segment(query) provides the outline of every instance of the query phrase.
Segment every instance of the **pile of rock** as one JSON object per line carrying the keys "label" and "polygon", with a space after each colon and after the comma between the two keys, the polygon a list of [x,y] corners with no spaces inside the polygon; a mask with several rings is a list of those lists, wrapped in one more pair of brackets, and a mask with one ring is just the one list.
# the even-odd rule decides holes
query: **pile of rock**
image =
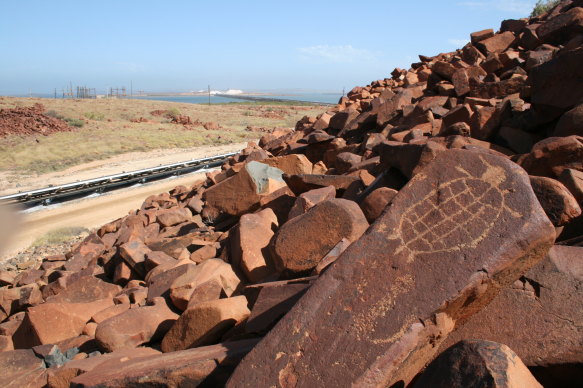
{"label": "pile of rock", "polygon": [[293,130],[276,129],[229,160],[220,171],[209,173],[205,182],[147,198],[140,209],[97,230],[67,254],[47,257],[38,269],[0,273],[0,361],[2,386],[98,387],[153,386],[364,386],[459,387],[466,386],[527,387],[582,386],[583,364],[583,215],[583,139],[581,135],[583,92],[583,3],[567,0],[539,18],[503,21],[500,32],[484,31],[472,34],[472,42],[457,52],[424,57],[408,71],[396,69],[391,77],[351,91],[335,108],[315,118],[304,117]]}
{"label": "pile of rock", "polygon": [[12,135],[20,136],[27,135],[48,135],[53,133],[70,131],[74,130],[64,120],[45,114],[45,108],[42,104],[36,103],[32,106],[28,107],[20,107],[0,109],[0,137]]}

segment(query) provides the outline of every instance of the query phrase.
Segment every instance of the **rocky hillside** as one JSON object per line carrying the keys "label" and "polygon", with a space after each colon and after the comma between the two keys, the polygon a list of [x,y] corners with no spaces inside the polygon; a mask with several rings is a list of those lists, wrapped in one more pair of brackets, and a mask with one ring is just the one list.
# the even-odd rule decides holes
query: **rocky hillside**
{"label": "rocky hillside", "polygon": [[293,131],[276,130],[242,151],[204,182],[147,198],[140,209],[99,229],[66,254],[47,257],[40,267],[22,272],[0,272],[0,385],[19,387],[227,386],[232,387],[583,387],[583,215],[583,70],[583,1],[564,1],[548,13],[532,19],[504,20],[499,31],[488,30],[471,33],[471,42],[458,51],[421,59],[408,70],[395,69],[390,77],[353,90],[334,108],[314,118],[304,117]]}

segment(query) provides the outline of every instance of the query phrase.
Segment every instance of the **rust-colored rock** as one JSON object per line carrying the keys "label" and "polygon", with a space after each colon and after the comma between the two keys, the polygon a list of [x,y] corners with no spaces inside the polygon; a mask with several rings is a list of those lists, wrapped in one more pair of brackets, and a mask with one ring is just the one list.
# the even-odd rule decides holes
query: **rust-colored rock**
{"label": "rust-colored rock", "polygon": [[579,6],[573,8],[566,12],[558,15],[543,23],[536,29],[536,34],[541,41],[554,44],[564,42],[575,35],[583,32],[583,9]]}
{"label": "rust-colored rock", "polygon": [[575,107],[562,115],[557,124],[552,135],[557,137],[575,135],[579,136],[583,135],[583,103]]}
{"label": "rust-colored rock", "polygon": [[131,269],[142,276],[143,276],[147,273],[145,265],[146,255],[152,251],[142,241],[134,240],[136,241],[131,241],[120,246],[119,251],[121,256]]}
{"label": "rust-colored rock", "polygon": [[265,159],[260,162],[276,168],[282,171],[287,174],[291,175],[306,174],[311,174],[313,169],[313,165],[312,164],[305,155],[295,154],[281,156]]}
{"label": "rust-colored rock", "polygon": [[133,359],[156,355],[162,353],[151,348],[141,348],[120,350],[109,353],[98,355],[83,359],[69,361],[59,368],[53,368],[48,371],[48,388],[69,388],[72,379],[82,374],[93,370],[97,368],[102,364],[106,362],[117,362],[119,366]]}
{"label": "rust-colored rock", "polygon": [[240,286],[241,281],[233,270],[230,264],[226,263],[220,259],[209,259],[194,267],[190,267],[186,272],[175,279],[170,286],[170,298],[175,306],[181,310],[185,310],[194,293],[199,286],[209,281],[214,279],[219,281],[226,296],[230,296],[237,291]]}
{"label": "rust-colored rock", "polygon": [[171,311],[163,298],[154,299],[154,305],[135,308],[131,309],[107,319],[99,324],[95,334],[95,338],[103,348],[110,352],[120,349],[129,348],[134,348],[144,343],[160,339],[169,329],[178,317],[178,315]]}
{"label": "rust-colored rock", "polygon": [[207,206],[217,211],[237,216],[258,208],[261,196],[266,195],[286,185],[281,178],[283,172],[278,169],[255,161],[246,164],[240,172],[233,176],[211,187],[204,192],[204,197]]}
{"label": "rust-colored rock", "polygon": [[236,296],[234,297],[199,303],[183,312],[182,314],[164,337],[161,346],[162,351],[166,353],[201,346],[213,344],[218,341],[225,332],[236,324],[249,316],[250,312],[247,306],[247,299],[243,296]]}
{"label": "rust-colored rock", "polygon": [[566,187],[575,198],[579,204],[583,204],[583,172],[571,169],[564,169],[559,178],[560,182]]}
{"label": "rust-colored rock", "polygon": [[[81,334],[87,321],[94,311],[83,311],[75,310],[75,304],[63,303],[46,303],[30,308],[29,308],[22,323],[13,336],[13,341],[20,348],[26,348],[38,345],[55,343]],[[101,308],[107,308],[106,304]],[[113,304],[110,299],[109,303]]]}
{"label": "rust-colored rock", "polygon": [[192,218],[192,212],[187,208],[175,208],[171,209],[164,209],[157,212],[156,215],[157,222],[163,227],[167,227],[172,226],[188,221]]}
{"label": "rust-colored rock", "polygon": [[531,175],[540,176],[545,176],[553,178],[558,178],[564,170],[568,168],[580,171],[583,171],[583,137],[575,136],[569,136],[567,137],[550,137],[535,144],[530,153],[522,156],[517,162]]}
{"label": "rust-colored rock", "polygon": [[562,52],[547,62],[532,69],[529,75],[532,86],[531,92],[533,105],[540,111],[556,117],[560,114],[572,108],[583,101],[583,67],[579,65],[583,62],[583,46],[576,49]]}
{"label": "rust-colored rock", "polygon": [[278,230],[273,243],[276,267],[281,271],[300,273],[313,269],[318,263],[343,237],[351,241],[355,241],[362,235],[369,225],[362,211],[355,202],[342,199],[330,199],[319,204],[303,215],[294,218],[286,223]]}
{"label": "rust-colored rock", "polygon": [[[547,257],[529,271],[511,287],[506,288],[487,306],[451,335],[441,346],[442,350],[461,340],[476,338],[508,344],[528,366],[534,368],[536,377],[548,375],[554,382],[549,386],[580,386],[583,382],[582,366],[583,360],[583,332],[577,322],[583,321],[583,311],[580,307],[583,302],[583,248],[556,245],[551,248]],[[579,375],[578,379],[569,381],[569,376],[573,377]],[[572,369],[576,372],[567,374]]]}
{"label": "rust-colored rock", "polygon": [[478,340],[465,340],[451,347],[430,364],[413,386],[415,388],[433,387],[438,388],[461,388],[472,387],[495,388],[544,388],[541,384],[535,379],[519,357],[506,345],[488,341]]}
{"label": "rust-colored rock", "polygon": [[380,187],[369,194],[363,201],[360,206],[363,212],[369,223],[374,222],[381,214],[398,192],[399,191],[386,187]]}
{"label": "rust-colored rock", "polygon": [[132,386],[181,387],[192,387],[205,385],[211,387],[223,386],[240,359],[257,343],[257,339],[251,339],[197,348],[136,359],[121,363],[117,360],[106,361],[92,370],[73,379],[72,386],[78,388],[115,388]]}
{"label": "rust-colored rock", "polygon": [[[152,302],[157,297],[169,297],[171,287],[173,282],[182,275],[194,269],[197,266],[191,262],[181,264],[177,261],[178,265],[165,268],[158,267],[151,271],[147,279],[148,289],[147,301]],[[160,273],[154,274],[155,270],[160,270]]]}
{"label": "rust-colored rock", "polygon": [[263,287],[259,293],[250,315],[245,325],[245,331],[248,333],[266,333],[290,310],[310,286],[307,284],[282,284],[282,285],[270,287]]}
{"label": "rust-colored rock", "polygon": [[327,186],[322,188],[310,190],[299,195],[296,199],[290,211],[288,216],[288,220],[303,214],[313,207],[319,203],[329,199],[335,198],[336,194],[336,190],[334,186]]}
{"label": "rust-colored rock", "polygon": [[144,262],[144,266],[146,271],[150,271],[154,268],[160,265],[164,264],[168,264],[173,265],[176,261],[176,259],[163,252],[157,251],[151,251],[145,254],[146,258]]}
{"label": "rust-colored rock", "polygon": [[275,213],[268,208],[253,214],[247,214],[242,216],[236,229],[231,237],[231,262],[236,266],[243,271],[248,280],[255,283],[263,279],[273,272],[273,266],[268,247],[275,230],[279,226]]}
{"label": "rust-colored rock", "polygon": [[358,177],[343,175],[324,175],[307,174],[303,175],[284,175],[283,177],[286,182],[295,195],[298,196],[307,191],[328,186],[333,186],[335,189],[343,192],[354,188],[355,186],[360,187],[362,184]]}
{"label": "rust-colored rock", "polygon": [[470,34],[471,42],[474,45],[479,42],[492,37],[494,36],[494,33],[493,29],[487,29],[475,32],[474,32]]}
{"label": "rust-colored rock", "polygon": [[0,379],[0,386],[8,388],[39,388],[44,386],[47,380],[46,375],[46,369],[43,360],[35,356],[34,352],[30,349],[23,349],[4,352],[0,352]]}
{"label": "rust-colored rock", "polygon": [[439,154],[434,161],[412,179],[394,199],[391,206],[360,239],[351,245],[331,268],[327,270],[296,305],[243,361],[232,376],[227,386],[269,386],[292,381],[297,387],[326,385],[387,386],[400,382],[407,385],[434,353],[438,344],[452,331],[457,321],[466,319],[485,305],[505,286],[511,284],[544,256],[554,241],[555,231],[536,199],[525,172],[506,158],[460,150],[449,150]]}
{"label": "rust-colored rock", "polygon": [[513,45],[516,39],[513,33],[509,31],[508,31],[498,34],[475,43],[474,45],[485,55],[493,53],[499,53],[503,52]]}
{"label": "rust-colored rock", "polygon": [[565,186],[554,178],[531,176],[530,179],[532,187],[538,199],[550,220],[556,226],[562,226],[568,223],[573,219],[581,215],[581,209],[578,204],[577,201]]}

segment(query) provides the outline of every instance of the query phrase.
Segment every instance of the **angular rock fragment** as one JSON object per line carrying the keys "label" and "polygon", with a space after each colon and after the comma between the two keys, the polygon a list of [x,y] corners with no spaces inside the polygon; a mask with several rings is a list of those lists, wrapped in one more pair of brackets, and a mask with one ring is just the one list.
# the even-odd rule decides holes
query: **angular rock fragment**
{"label": "angular rock fragment", "polygon": [[[55,343],[81,334],[87,322],[94,311],[78,311],[74,309],[75,304],[61,303],[45,303],[34,307],[29,308],[23,321],[13,336],[13,341],[17,344],[19,348],[27,348],[38,345]],[[114,304],[110,299],[109,304]],[[102,309],[109,306],[103,305]]]}
{"label": "angular rock fragment", "polygon": [[576,200],[566,187],[558,181],[551,178],[531,176],[530,179],[532,187],[538,199],[550,220],[556,226],[562,226],[568,223],[573,219],[581,215],[581,209]]}
{"label": "angular rock fragment", "polygon": [[568,168],[583,172],[583,137],[575,136],[570,136],[566,137],[550,137],[539,142],[534,145],[530,153],[522,156],[517,162],[520,165],[531,175],[540,176],[545,176],[553,178],[558,178],[564,170]]}
{"label": "angular rock fragment", "polygon": [[177,260],[163,252],[155,251],[151,251],[146,254],[146,258],[144,262],[145,270],[149,272],[149,271],[158,266],[164,264],[174,264]]}
{"label": "angular rock fragment", "polygon": [[310,190],[299,195],[296,199],[290,211],[288,216],[288,220],[303,214],[305,213],[314,206],[323,201],[330,199],[335,198],[336,194],[336,190],[334,186],[327,186],[322,188]]}
{"label": "angular rock fragment", "polygon": [[525,172],[506,158],[460,150],[449,150],[439,154],[434,161],[412,179],[394,199],[391,206],[359,240],[352,244],[329,270],[325,272],[296,305],[243,361],[232,376],[227,386],[269,386],[291,382],[296,386],[346,385],[387,386],[397,383],[407,385],[423,365],[433,357],[436,347],[453,329],[457,321],[465,319],[488,303],[502,287],[509,285],[543,257],[554,241],[554,229],[538,203]]}
{"label": "angular rock fragment", "polygon": [[201,386],[218,387],[223,386],[231,373],[242,357],[250,351],[257,342],[256,338],[203,347],[158,355],[150,356],[121,363],[116,360],[104,362],[89,372],[72,379],[72,386],[82,388],[112,388],[132,386],[189,387]]}
{"label": "angular rock fragment", "polygon": [[102,364],[106,362],[117,362],[119,366],[133,359],[151,356],[160,354],[160,352],[151,348],[145,348],[128,349],[115,351],[111,353],[102,354],[79,360],[73,360],[68,362],[59,368],[53,368],[48,371],[48,388],[66,388],[70,387],[71,380],[80,375],[96,369]]}
{"label": "angular rock fragment", "polygon": [[199,303],[183,312],[182,314],[164,337],[161,346],[162,351],[166,353],[190,348],[212,344],[218,341],[225,332],[236,324],[249,316],[250,312],[247,306],[247,300],[243,295],[229,298]]}
{"label": "angular rock fragment", "polygon": [[344,175],[323,175],[308,174],[304,175],[284,175],[284,179],[296,196],[298,196],[305,192],[315,189],[332,186],[337,190],[341,190],[343,191],[351,189],[354,185],[361,185],[360,179],[356,177]]}
{"label": "angular rock fragment", "polygon": [[189,209],[185,208],[174,208],[172,209],[166,209],[156,212],[156,218],[157,222],[163,227],[167,227],[172,226],[188,221],[192,218],[192,214]]}
{"label": "angular rock fragment", "polygon": [[229,264],[220,259],[209,259],[194,267],[190,267],[186,272],[175,279],[170,286],[170,298],[173,304],[180,310],[184,310],[187,306],[197,288],[207,282],[214,279],[219,281],[226,296],[230,296],[240,288],[241,281]]}
{"label": "angular rock fragment", "polygon": [[500,34],[497,34],[488,38],[479,41],[474,44],[483,54],[487,56],[488,54],[495,53],[500,53],[506,50],[511,46],[512,46],[516,39],[513,33],[509,31],[507,31]]}
{"label": "angular rock fragment", "polygon": [[277,218],[274,212],[268,208],[256,213],[243,215],[240,219],[239,223],[231,237],[231,259],[232,264],[242,270],[249,281],[254,282],[258,282],[273,272],[273,266],[268,247],[275,230],[278,226]]}
{"label": "angular rock fragment", "polygon": [[140,241],[131,241],[120,246],[119,251],[121,256],[132,270],[144,277],[147,272],[144,263],[146,259],[146,255],[151,252],[150,248]]}
{"label": "angular rock fragment", "polygon": [[557,137],[575,135],[579,136],[583,135],[583,104],[579,104],[574,108],[563,114],[557,123],[553,133],[553,136]]}
{"label": "angular rock fragment", "polygon": [[448,349],[430,364],[413,386],[415,388],[433,387],[438,388],[462,388],[471,387],[498,388],[520,388],[524,387],[535,388],[542,388],[541,384],[535,379],[519,357],[506,345],[488,341],[476,340],[464,340]]}
{"label": "angular rock fragment", "polygon": [[270,166],[278,169],[289,175],[307,174],[311,174],[313,168],[312,164],[305,155],[297,154],[292,154],[290,155],[280,156],[267,159],[261,161],[261,163],[266,164]]}
{"label": "angular rock fragment", "polygon": [[43,387],[46,383],[47,379],[46,374],[46,369],[43,360],[35,356],[34,352],[29,349],[23,349],[4,352],[0,352],[0,369],[3,373],[0,373],[0,386],[8,388],[35,387]]}
{"label": "angular rock fragment", "polygon": [[575,198],[579,204],[583,203],[583,172],[571,169],[564,169],[559,178],[560,182],[566,187]]}
{"label": "angular rock fragment", "polygon": [[256,209],[258,207],[261,196],[268,194],[286,185],[281,178],[283,172],[276,168],[254,161],[246,164],[244,168],[237,174],[207,189],[204,193],[204,197],[207,207],[227,214],[237,216]]}
{"label": "angular rock fragment", "polygon": [[555,117],[579,104],[583,101],[583,67],[580,65],[583,60],[583,46],[576,49],[562,52],[549,61],[532,69],[529,75],[532,84],[532,88],[531,92],[533,105],[542,113],[543,112],[549,115],[549,119]]}
{"label": "angular rock fragment", "polygon": [[330,199],[315,206],[310,211],[287,222],[279,229],[274,239],[273,246],[275,264],[279,270],[294,273],[300,273],[312,270],[324,256],[343,238],[353,241],[357,240],[369,226],[362,211],[355,202],[342,199]]}
{"label": "angular rock fragment", "polygon": [[583,321],[583,311],[580,307],[583,303],[583,248],[577,247],[555,245],[550,250],[547,257],[530,270],[512,286],[506,288],[487,306],[468,320],[464,325],[453,333],[441,346],[441,351],[461,340],[477,338],[506,344],[511,347],[527,366],[531,367],[537,378],[547,386],[559,387],[576,386],[583,384],[583,331],[578,323]]}
{"label": "angular rock fragment", "polygon": [[114,316],[98,324],[95,336],[100,345],[109,352],[121,349],[138,347],[141,344],[159,339],[166,333],[179,316],[171,311],[168,307],[164,299],[158,298],[153,301],[153,305],[130,309],[123,313]]}
{"label": "angular rock fragment", "polygon": [[157,297],[169,297],[171,287],[173,282],[182,275],[193,270],[197,265],[189,261],[188,263],[179,265],[175,267],[172,267],[155,275],[152,273],[156,270],[151,271],[152,276],[147,279],[148,289],[147,301],[152,302]]}
{"label": "angular rock fragment", "polygon": [[369,223],[373,223],[381,214],[398,192],[399,191],[386,187],[380,187],[369,194],[363,201],[360,206],[363,212]]}

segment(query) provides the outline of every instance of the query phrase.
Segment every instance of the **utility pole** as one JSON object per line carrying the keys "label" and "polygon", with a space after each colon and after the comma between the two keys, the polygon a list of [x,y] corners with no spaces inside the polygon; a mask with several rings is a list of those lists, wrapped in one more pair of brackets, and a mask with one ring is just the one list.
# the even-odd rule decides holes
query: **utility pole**
{"label": "utility pole", "polygon": [[58,89],[54,88],[54,99],[57,99],[57,90]]}
{"label": "utility pole", "polygon": [[210,85],[208,85],[208,104],[210,107],[211,103],[211,96],[210,89]]}
{"label": "utility pole", "polygon": [[131,79],[130,84],[130,98],[134,97],[133,96],[133,82]]}

